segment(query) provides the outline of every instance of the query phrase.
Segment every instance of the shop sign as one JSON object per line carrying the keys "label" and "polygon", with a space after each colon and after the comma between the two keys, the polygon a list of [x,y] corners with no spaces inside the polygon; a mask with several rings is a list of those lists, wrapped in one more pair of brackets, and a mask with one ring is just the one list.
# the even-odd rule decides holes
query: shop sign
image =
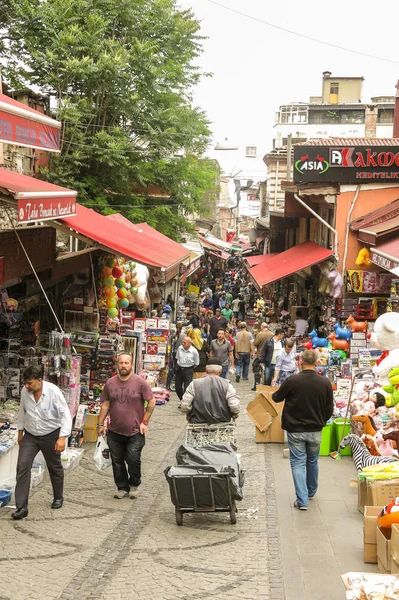
{"label": "shop sign", "polygon": [[75,216],[76,212],[76,197],[60,197],[62,198],[25,199],[18,199],[18,223],[29,223],[39,221],[52,220],[54,219]]}
{"label": "shop sign", "polygon": [[19,115],[9,113],[4,110],[0,110],[0,142],[48,151],[60,152],[60,131],[59,127],[32,120]]}
{"label": "shop sign", "polygon": [[390,292],[391,282],[393,275],[389,273],[380,273],[375,271],[347,270],[347,291],[356,293],[373,294],[389,294]]}
{"label": "shop sign", "polygon": [[370,259],[373,263],[386,270],[391,271],[395,269],[399,268],[399,262],[393,260],[385,257],[377,253],[371,249],[370,252]]}
{"label": "shop sign", "polygon": [[5,277],[5,257],[0,257],[0,285],[4,285]]}
{"label": "shop sign", "polygon": [[294,146],[294,182],[299,183],[352,183],[382,181],[399,181],[399,146],[357,146],[329,147],[321,146]]}

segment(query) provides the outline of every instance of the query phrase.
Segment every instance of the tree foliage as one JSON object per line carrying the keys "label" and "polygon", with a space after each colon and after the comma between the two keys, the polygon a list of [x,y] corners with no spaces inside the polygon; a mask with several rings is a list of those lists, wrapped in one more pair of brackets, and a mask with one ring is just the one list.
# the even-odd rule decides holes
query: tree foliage
{"label": "tree foliage", "polygon": [[[195,65],[202,43],[198,23],[191,11],[178,9],[175,0],[0,0],[9,6],[8,21],[3,23],[3,45],[0,50],[4,65],[3,74],[12,87],[35,86],[56,99],[57,117],[63,122],[61,155],[52,157],[50,169],[44,174],[49,180],[78,190],[78,201],[104,212],[117,211],[135,221],[145,221],[176,239],[188,227],[184,214],[207,213],[207,192],[215,188],[214,168],[211,162],[201,158],[210,138],[209,124],[204,113],[192,104],[192,90],[203,75]],[[152,197],[145,193],[149,185],[167,191],[166,198]]]}

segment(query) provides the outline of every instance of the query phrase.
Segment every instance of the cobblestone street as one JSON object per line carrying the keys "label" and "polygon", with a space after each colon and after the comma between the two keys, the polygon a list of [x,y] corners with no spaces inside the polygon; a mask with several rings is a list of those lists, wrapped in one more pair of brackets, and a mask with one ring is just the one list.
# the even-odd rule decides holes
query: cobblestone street
{"label": "cobblestone street", "polygon": [[[66,475],[65,504],[61,511],[50,511],[51,489],[48,481],[36,488],[30,501],[28,518],[21,522],[10,521],[10,509],[0,511],[1,545],[0,567],[1,595],[10,600],[52,600],[57,599],[123,600],[150,598],[154,600],[177,600],[193,598],[278,600],[284,598],[271,446],[254,444],[254,426],[242,410],[238,423],[238,445],[246,475],[243,501],[238,504],[238,525],[230,525],[228,513],[185,515],[183,527],[177,527],[163,470],[173,463],[176,450],[184,438],[185,419],[177,408],[176,397],[168,405],[157,407],[143,454],[143,480],[140,497],[136,500],[115,500],[111,471],[99,472],[92,461],[92,445],[86,445],[86,454],[79,467]],[[253,397],[249,381],[238,384],[243,408]]]}

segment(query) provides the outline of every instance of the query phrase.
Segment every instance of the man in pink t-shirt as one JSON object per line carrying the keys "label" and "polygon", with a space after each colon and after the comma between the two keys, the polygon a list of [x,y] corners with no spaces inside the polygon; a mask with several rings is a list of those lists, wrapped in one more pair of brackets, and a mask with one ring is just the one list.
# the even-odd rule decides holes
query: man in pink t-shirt
{"label": "man in pink t-shirt", "polygon": [[148,431],[148,424],[155,406],[152,390],[148,383],[140,377],[133,373],[132,358],[129,354],[120,354],[117,361],[118,374],[106,381],[101,397],[102,404],[99,417],[98,435],[103,435],[105,428],[105,420],[108,415],[110,420],[108,428],[107,439],[112,461],[114,480],[118,490],[114,497],[120,499],[127,497],[136,498],[138,494],[138,488],[141,482],[141,453],[145,443],[145,437]]}

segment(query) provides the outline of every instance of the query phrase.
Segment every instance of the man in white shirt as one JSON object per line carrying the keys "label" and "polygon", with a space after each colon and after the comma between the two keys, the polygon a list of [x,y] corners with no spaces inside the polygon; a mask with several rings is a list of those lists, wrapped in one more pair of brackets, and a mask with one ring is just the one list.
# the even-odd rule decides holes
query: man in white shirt
{"label": "man in white shirt", "polygon": [[[192,344],[191,337],[185,337],[182,343],[177,350],[176,355],[176,368],[175,385],[177,394],[181,403],[185,391],[193,379],[194,368],[199,365],[199,354],[196,348]],[[180,408],[181,404],[177,407]]]}
{"label": "man in white shirt", "polygon": [[64,472],[61,462],[61,454],[65,448],[67,440],[71,433],[72,421],[69,409],[61,390],[55,385],[42,380],[42,367],[29,367],[24,372],[24,386],[21,392],[20,407],[18,417],[18,435],[19,453],[18,457],[15,494],[16,510],[12,515],[12,519],[19,520],[25,518],[28,514],[28,498],[30,486],[31,470],[35,456],[41,451],[46,461],[53,489],[53,498],[52,509],[60,509],[63,504],[63,494]]}
{"label": "man in white shirt", "polygon": [[303,320],[302,315],[300,311],[296,311],[296,319],[294,322],[295,327],[295,331],[294,336],[298,337],[307,335],[306,334],[308,329],[308,323],[304,318]]}

